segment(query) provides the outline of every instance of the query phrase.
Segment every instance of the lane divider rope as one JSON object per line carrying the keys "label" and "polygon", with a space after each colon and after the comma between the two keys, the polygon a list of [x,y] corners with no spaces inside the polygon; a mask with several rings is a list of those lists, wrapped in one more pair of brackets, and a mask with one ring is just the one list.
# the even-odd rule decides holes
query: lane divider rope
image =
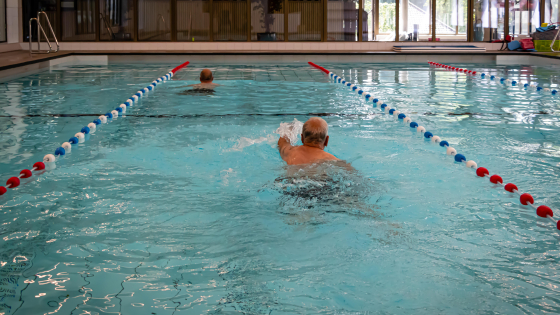
{"label": "lane divider rope", "polygon": [[[537,83],[526,83],[522,85],[524,86],[518,85],[518,81],[509,79],[503,78],[499,78],[500,83],[509,86],[509,85],[514,86],[518,86],[526,89],[530,89],[545,92],[550,93],[555,96],[559,91],[553,89],[540,87]],[[447,70],[454,71],[468,75],[471,75],[483,80],[487,77],[485,73],[478,73],[475,71],[465,69],[451,66],[434,62],[428,61],[428,64],[439,68],[443,68]],[[497,77],[491,74],[490,80],[494,81]]]}
{"label": "lane divider rope", "polygon": [[28,178],[32,176],[33,172],[44,171],[47,165],[53,165],[57,158],[71,152],[72,145],[85,142],[85,135],[93,133],[97,128],[99,126],[108,122],[108,119],[117,119],[119,115],[126,113],[127,108],[134,105],[141,98],[148,95],[148,93],[156,88],[160,84],[171,79],[177,71],[187,66],[190,63],[187,61],[173,69],[165,75],[156,79],[149,85],[141,90],[138,91],[115,109],[105,114],[100,116],[92,122],[85,126],[77,133],[66,142],[62,143],[60,147],[56,148],[54,154],[48,154],[44,156],[43,161],[34,163],[31,170],[27,169],[22,170],[18,176],[9,178],[6,183],[6,186],[0,186],[0,196],[6,193],[8,189],[14,189],[20,185],[20,179]]}
{"label": "lane divider rope", "polygon": [[312,62],[308,62],[311,66],[320,70],[329,76],[332,81],[347,87],[353,92],[364,98],[368,102],[372,99],[373,107],[377,107],[380,103],[380,109],[394,117],[410,127],[416,129],[417,133],[423,135],[424,139],[428,139],[446,149],[446,154],[454,157],[454,161],[464,163],[468,169],[473,169],[478,177],[487,177],[491,183],[503,186],[506,191],[517,194],[522,205],[529,205],[535,209],[538,216],[549,219],[554,222],[558,230],[560,230],[560,221],[555,220],[553,216],[553,212],[551,208],[545,205],[538,206],[534,205],[534,199],[529,193],[521,193],[516,185],[512,183],[503,184],[503,179],[498,175],[490,175],[488,169],[478,166],[476,162],[471,160],[467,161],[465,155],[457,153],[456,149],[450,146],[448,142],[435,135],[431,132],[426,130],[424,127],[413,121],[403,113],[389,106],[378,99],[365,92],[356,85],[346,81],[345,79]]}

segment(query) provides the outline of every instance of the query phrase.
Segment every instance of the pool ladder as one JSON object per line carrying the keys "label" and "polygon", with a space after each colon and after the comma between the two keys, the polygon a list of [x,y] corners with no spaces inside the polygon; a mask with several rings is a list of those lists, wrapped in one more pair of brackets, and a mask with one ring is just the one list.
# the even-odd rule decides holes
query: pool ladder
{"label": "pool ladder", "polygon": [[[59,44],[49,19],[47,15],[44,11],[39,11],[36,18],[31,18],[29,21],[29,29],[30,33],[29,38],[29,50],[31,55],[36,54],[44,54],[53,52],[55,53],[59,51]],[[49,27],[51,33],[56,43],[56,50],[53,50],[52,46],[50,42],[46,33],[41,25],[41,15],[44,15],[46,22]],[[31,30],[33,20],[35,20],[37,24],[37,42],[38,46],[36,51],[33,51],[32,46],[33,41],[32,40]],[[42,32],[49,47],[49,50],[41,51],[40,47],[41,39],[41,34]]]}

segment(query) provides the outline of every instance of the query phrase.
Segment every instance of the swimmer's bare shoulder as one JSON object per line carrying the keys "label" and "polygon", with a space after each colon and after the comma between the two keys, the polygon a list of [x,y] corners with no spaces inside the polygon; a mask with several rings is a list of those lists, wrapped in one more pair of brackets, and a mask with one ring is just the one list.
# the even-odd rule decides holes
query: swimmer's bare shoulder
{"label": "swimmer's bare shoulder", "polygon": [[278,140],[278,146],[280,154],[282,158],[288,165],[292,165],[307,164],[322,161],[339,161],[339,159],[333,155],[322,150],[316,148],[312,148],[304,146],[292,146],[290,142],[286,138],[282,137]]}
{"label": "swimmer's bare shoulder", "polygon": [[199,83],[195,84],[187,85],[187,87],[192,87],[201,89],[202,88],[207,89],[211,89],[216,87],[221,86],[221,85],[214,83]]}

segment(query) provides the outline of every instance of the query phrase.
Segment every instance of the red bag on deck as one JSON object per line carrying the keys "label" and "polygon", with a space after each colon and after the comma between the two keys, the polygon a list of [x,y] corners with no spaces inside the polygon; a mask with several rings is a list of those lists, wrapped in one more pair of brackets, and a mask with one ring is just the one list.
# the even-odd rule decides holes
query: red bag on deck
{"label": "red bag on deck", "polygon": [[530,49],[534,49],[534,45],[532,39],[520,39],[519,41],[521,45],[521,49],[526,50]]}

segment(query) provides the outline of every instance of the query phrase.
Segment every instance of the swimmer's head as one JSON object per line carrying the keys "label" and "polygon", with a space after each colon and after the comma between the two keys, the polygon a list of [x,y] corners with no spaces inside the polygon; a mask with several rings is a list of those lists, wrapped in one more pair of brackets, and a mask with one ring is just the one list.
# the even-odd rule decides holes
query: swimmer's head
{"label": "swimmer's head", "polygon": [[203,69],[200,74],[200,79],[201,83],[211,83],[213,80],[213,75],[211,70],[209,69]]}
{"label": "swimmer's head", "polygon": [[328,133],[328,125],[326,121],[321,118],[317,117],[310,117],[304,124],[302,129],[301,140],[304,145],[308,146],[317,147],[323,149],[327,146],[329,138]]}

